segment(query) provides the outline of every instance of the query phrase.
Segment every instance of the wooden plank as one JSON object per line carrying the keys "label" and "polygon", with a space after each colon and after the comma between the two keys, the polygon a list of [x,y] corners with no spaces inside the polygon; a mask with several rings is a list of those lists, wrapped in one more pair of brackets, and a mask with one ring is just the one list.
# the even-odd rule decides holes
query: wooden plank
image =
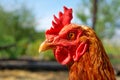
{"label": "wooden plank", "polygon": [[[46,71],[44,70],[49,71],[67,71],[68,70],[66,66],[63,66],[58,63],[55,61],[45,61],[30,59],[0,59],[0,69],[23,69],[33,71]],[[120,76],[120,64],[116,65],[114,65],[115,74],[118,76]]]}
{"label": "wooden plank", "polygon": [[60,65],[60,64],[55,61],[50,62],[52,61],[43,61],[35,60],[27,59],[29,60],[21,59],[16,59],[18,60],[14,59],[8,59],[10,60],[5,59],[1,59],[0,62],[0,69],[25,69],[35,71],[39,70],[43,70],[52,71],[50,70],[54,71],[63,70],[67,70],[67,67],[65,66]]}

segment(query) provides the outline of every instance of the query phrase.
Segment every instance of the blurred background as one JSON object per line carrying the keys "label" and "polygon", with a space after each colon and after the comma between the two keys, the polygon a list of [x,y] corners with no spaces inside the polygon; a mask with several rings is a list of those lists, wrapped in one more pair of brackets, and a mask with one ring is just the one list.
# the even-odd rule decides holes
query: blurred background
{"label": "blurred background", "polygon": [[[116,70],[116,75],[120,75],[120,23],[120,0],[68,0],[38,0],[0,0],[0,66],[0,80],[52,80],[60,80],[60,77],[67,79],[68,74],[67,70],[51,71],[45,71],[41,70],[36,72],[27,70],[22,66],[24,68],[19,67],[20,65],[19,63],[23,63],[21,65],[28,66],[25,61],[29,61],[30,65],[34,67],[34,64],[36,67],[38,63],[35,62],[41,61],[39,62],[41,63],[42,61],[49,62],[55,62],[54,56],[52,52],[53,51],[46,51],[45,54],[40,54],[38,53],[38,49],[40,44],[45,38],[44,34],[45,30],[50,28],[51,26],[51,22],[53,19],[53,14],[58,15],[58,11],[63,11],[63,6],[67,6],[68,7],[73,8],[73,18],[72,22],[74,23],[87,25],[92,27],[102,41],[108,55],[109,55],[110,59]],[[11,68],[16,66],[15,65],[18,67],[22,69]],[[117,80],[120,80],[119,76]],[[31,61],[35,63],[30,63]],[[20,62],[15,62],[15,61],[19,61]]]}

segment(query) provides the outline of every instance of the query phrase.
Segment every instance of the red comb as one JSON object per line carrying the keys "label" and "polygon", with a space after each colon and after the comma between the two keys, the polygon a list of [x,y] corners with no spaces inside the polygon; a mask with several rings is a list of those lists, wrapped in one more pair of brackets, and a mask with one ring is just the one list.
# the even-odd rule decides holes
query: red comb
{"label": "red comb", "polygon": [[57,18],[54,14],[53,18],[54,16],[54,21],[52,21],[52,26],[48,31],[47,29],[46,34],[54,34],[54,35],[58,34],[61,29],[66,25],[71,23],[72,15],[72,9],[70,8],[69,10],[68,8],[64,6],[63,9],[64,7],[64,13],[60,12],[59,13],[59,18]]}

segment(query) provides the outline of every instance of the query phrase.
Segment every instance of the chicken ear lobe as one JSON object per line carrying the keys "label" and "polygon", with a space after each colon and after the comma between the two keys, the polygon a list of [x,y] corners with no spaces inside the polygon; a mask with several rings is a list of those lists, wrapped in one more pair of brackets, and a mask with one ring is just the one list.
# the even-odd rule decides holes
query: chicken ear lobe
{"label": "chicken ear lobe", "polygon": [[86,51],[88,48],[88,43],[87,42],[84,42],[80,43],[80,44],[77,49],[75,55],[73,57],[74,62],[75,61],[79,61],[80,57],[82,57],[82,56]]}

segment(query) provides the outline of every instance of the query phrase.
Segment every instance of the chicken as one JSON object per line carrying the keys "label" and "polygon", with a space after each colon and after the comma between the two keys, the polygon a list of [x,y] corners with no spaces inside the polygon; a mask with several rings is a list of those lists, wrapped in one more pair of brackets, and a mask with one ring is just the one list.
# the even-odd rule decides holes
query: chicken
{"label": "chicken", "polygon": [[60,64],[65,65],[68,67],[69,71],[69,80],[115,80],[115,76],[113,68],[108,57],[102,44],[100,40],[97,36],[95,32],[89,27],[84,25],[80,25],[72,23],[71,24],[72,16],[72,11],[71,7],[69,10],[68,8],[64,6],[64,13],[60,12],[59,13],[59,18],[57,18],[54,14],[54,21],[52,21],[52,27],[48,30],[46,32],[46,40],[40,45],[39,52],[51,49],[54,51],[54,55],[56,59]]}

